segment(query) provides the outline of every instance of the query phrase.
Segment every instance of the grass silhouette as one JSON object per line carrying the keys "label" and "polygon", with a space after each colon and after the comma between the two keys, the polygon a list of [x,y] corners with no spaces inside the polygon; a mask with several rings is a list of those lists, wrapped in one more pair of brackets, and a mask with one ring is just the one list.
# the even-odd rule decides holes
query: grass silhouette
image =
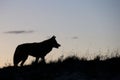
{"label": "grass silhouette", "polygon": [[41,62],[37,64],[36,65],[33,61],[30,65],[28,65],[21,67],[7,66],[3,68],[0,69],[0,80],[78,80],[82,79],[83,80],[94,80],[92,79],[99,80],[119,80],[120,78],[120,57],[118,56],[106,59],[107,60],[101,60],[99,55],[95,59],[91,60],[88,60],[84,58],[81,58],[81,59],[75,56],[70,56],[72,57],[69,57],[64,60],[59,59],[57,62],[53,62],[47,63]]}

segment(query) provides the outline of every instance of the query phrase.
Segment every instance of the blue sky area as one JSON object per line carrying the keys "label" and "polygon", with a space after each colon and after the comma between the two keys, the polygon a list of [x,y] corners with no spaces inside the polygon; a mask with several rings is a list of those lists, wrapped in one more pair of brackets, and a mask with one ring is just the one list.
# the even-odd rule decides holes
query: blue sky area
{"label": "blue sky area", "polygon": [[[60,49],[55,49],[50,53],[56,55],[52,56],[47,57],[49,58],[57,58],[62,55],[70,55],[74,53],[85,56],[84,52],[86,52],[89,48],[90,52],[92,52],[101,50],[112,49],[120,49],[120,0],[0,0],[0,52],[0,65],[2,66],[9,63],[13,65],[12,60],[15,49],[18,44],[29,42],[39,42],[49,38],[53,35],[56,35],[58,43],[62,45]],[[95,55],[91,53],[90,55]]]}

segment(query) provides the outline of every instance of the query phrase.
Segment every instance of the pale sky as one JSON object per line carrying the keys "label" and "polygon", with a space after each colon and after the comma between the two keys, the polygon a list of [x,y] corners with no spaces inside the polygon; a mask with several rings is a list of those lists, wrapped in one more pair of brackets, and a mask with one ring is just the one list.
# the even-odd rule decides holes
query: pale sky
{"label": "pale sky", "polygon": [[[85,52],[89,49],[92,53],[92,50],[98,50],[103,49],[101,50],[107,49],[111,49],[115,48],[116,49],[120,49],[120,0],[0,0],[0,52],[0,66],[2,66],[6,64],[13,64],[13,56],[16,46],[22,43],[31,42],[39,42],[45,40],[49,38],[53,35],[56,35],[56,38],[58,42],[62,45],[60,49],[53,49],[53,50],[48,58],[57,58],[61,56],[62,55],[70,55],[74,53],[76,53],[80,55],[85,55],[85,54],[81,52]],[[93,55],[95,54],[90,54]]]}

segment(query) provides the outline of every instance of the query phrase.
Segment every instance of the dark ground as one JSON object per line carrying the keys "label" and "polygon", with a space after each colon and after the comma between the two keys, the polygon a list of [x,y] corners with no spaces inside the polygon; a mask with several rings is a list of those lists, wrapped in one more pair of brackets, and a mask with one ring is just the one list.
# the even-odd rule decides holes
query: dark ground
{"label": "dark ground", "polygon": [[42,62],[38,64],[31,63],[33,64],[29,65],[28,65],[21,67],[6,66],[6,67],[0,69],[0,80],[120,80],[120,57],[115,57],[108,59],[104,60],[100,60],[100,59],[101,58],[97,57],[93,60],[89,60],[89,61],[85,59],[79,59],[76,57],[70,57],[68,58],[67,58],[63,61],[59,60],[58,62],[52,62],[47,64]]}

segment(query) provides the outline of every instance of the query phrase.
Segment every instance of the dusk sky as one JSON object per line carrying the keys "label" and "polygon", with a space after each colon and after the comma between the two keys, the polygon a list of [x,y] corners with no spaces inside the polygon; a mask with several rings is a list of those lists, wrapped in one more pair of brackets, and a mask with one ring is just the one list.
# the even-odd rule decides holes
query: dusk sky
{"label": "dusk sky", "polygon": [[[13,64],[13,55],[16,47],[20,44],[25,43],[40,42],[49,38],[53,36],[54,35],[56,36],[56,40],[62,45],[59,49],[53,49],[53,50],[47,58],[47,59],[51,59],[60,57],[62,55],[70,55],[74,54],[88,56],[86,53],[88,49],[90,53],[90,56],[97,55],[97,51],[101,50],[112,49],[120,49],[120,0],[0,0],[0,67],[5,65],[6,64]],[[96,53],[93,52],[96,51]]]}

